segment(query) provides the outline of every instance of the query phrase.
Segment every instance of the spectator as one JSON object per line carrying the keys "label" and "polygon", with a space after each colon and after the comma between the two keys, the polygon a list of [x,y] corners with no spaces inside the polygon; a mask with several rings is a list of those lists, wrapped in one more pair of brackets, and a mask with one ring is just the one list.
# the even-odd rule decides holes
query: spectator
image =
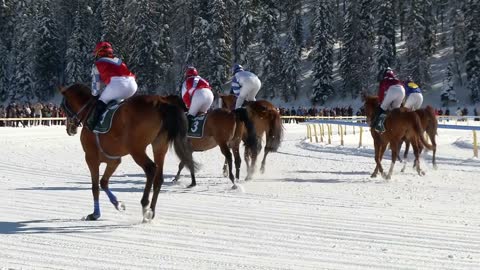
{"label": "spectator", "polygon": [[43,106],[42,104],[38,102],[39,103],[34,104],[33,107],[34,118],[39,120],[34,121],[34,125],[39,125],[41,124],[42,112]]}

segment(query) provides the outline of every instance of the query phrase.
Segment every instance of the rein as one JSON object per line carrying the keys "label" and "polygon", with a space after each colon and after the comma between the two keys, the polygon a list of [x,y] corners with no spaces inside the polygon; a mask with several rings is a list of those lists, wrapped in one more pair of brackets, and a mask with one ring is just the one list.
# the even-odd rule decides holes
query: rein
{"label": "rein", "polygon": [[[88,116],[88,113],[84,114],[80,118],[80,116],[84,110],[92,104],[95,100],[95,98],[90,98],[90,99],[86,104],[81,107],[77,113],[74,112],[70,107],[67,102],[65,98],[63,98],[61,103],[61,107],[65,112],[68,118],[69,118],[73,119],[75,127],[79,127],[80,123]],[[89,112],[92,109],[90,108]]]}

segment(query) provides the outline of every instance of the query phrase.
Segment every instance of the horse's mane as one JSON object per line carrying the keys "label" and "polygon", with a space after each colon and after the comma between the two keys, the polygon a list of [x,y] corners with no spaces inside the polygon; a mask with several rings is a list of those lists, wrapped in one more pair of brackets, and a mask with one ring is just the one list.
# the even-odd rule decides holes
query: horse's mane
{"label": "horse's mane", "polygon": [[83,95],[87,95],[90,96],[91,94],[91,90],[87,85],[79,83],[77,83],[68,87],[67,90],[72,90]]}

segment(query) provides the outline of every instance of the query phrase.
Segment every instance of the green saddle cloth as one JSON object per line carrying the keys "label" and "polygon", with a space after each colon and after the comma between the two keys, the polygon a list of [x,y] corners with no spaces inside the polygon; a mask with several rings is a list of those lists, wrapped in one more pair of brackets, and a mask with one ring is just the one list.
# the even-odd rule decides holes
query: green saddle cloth
{"label": "green saddle cloth", "polygon": [[99,120],[95,128],[94,129],[94,133],[102,133],[100,134],[108,133],[111,127],[113,118],[115,114],[115,113],[120,107],[123,103],[124,102],[118,103],[116,101],[112,101],[107,104],[107,108],[103,114],[101,115]]}
{"label": "green saddle cloth", "polygon": [[203,114],[198,116],[190,120],[189,118],[187,137],[194,138],[202,138],[203,136],[204,128],[207,117],[207,114]]}

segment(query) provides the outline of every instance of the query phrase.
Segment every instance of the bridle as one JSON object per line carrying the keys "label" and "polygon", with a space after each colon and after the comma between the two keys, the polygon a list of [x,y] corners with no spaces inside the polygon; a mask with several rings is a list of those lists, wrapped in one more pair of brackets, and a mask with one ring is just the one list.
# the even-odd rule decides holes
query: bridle
{"label": "bridle", "polygon": [[79,126],[82,122],[88,115],[88,113],[81,115],[84,110],[92,104],[95,100],[95,98],[90,98],[90,99],[86,104],[81,107],[77,113],[74,112],[68,104],[65,98],[63,98],[61,103],[61,107],[64,111],[67,117],[73,120],[73,124],[75,127],[79,127]]}

